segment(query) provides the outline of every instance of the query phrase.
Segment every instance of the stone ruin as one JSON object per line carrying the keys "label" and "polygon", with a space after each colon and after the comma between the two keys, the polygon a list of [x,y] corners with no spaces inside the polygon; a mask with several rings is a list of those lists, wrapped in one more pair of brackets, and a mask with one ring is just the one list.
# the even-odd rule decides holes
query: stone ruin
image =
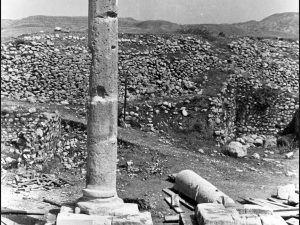
{"label": "stone ruin", "polygon": [[147,212],[140,213],[137,204],[129,203],[125,203],[118,197],[116,189],[117,146],[118,86],[118,23],[117,0],[89,0],[89,45],[92,55],[92,61],[90,73],[89,84],[88,116],[87,123],[87,150],[88,152],[87,163],[86,187],[83,191],[83,196],[78,200],[77,205],[83,214],[66,213],[62,212],[57,216],[57,225],[92,223],[93,224],[152,224],[151,214]]}

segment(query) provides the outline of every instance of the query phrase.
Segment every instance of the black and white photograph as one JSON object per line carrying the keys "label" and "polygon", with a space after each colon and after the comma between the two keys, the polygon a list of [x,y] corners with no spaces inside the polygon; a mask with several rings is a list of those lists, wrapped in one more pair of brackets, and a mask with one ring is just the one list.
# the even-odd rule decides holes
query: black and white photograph
{"label": "black and white photograph", "polygon": [[1,0],[1,225],[299,225],[299,0],[294,0]]}

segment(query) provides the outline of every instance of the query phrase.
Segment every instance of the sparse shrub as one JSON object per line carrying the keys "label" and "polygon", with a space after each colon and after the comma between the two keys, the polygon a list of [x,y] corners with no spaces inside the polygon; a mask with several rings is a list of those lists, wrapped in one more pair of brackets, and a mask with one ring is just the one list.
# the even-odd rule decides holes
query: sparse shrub
{"label": "sparse shrub", "polygon": [[221,37],[225,37],[226,36],[224,32],[220,32],[218,35]]}

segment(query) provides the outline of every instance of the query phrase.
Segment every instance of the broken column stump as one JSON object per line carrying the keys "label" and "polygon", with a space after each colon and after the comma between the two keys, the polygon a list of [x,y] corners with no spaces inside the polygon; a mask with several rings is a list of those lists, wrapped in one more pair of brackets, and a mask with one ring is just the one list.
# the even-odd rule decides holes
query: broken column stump
{"label": "broken column stump", "polygon": [[87,150],[88,154],[87,161],[86,187],[83,191],[83,196],[78,200],[77,204],[82,214],[71,214],[59,213],[57,221],[57,225],[64,224],[147,224],[152,224],[151,215],[139,212],[137,204],[124,203],[117,195],[116,186],[117,148],[118,84],[118,23],[117,0],[89,0],[89,46],[92,56],[92,60],[90,72],[89,83],[88,115],[87,124]]}

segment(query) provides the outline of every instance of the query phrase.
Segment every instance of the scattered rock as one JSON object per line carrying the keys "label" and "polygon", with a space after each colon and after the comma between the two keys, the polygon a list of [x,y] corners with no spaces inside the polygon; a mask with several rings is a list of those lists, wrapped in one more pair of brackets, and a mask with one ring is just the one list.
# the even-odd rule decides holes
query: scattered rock
{"label": "scattered rock", "polygon": [[285,221],[288,225],[299,225],[299,219],[294,218],[290,218]]}
{"label": "scattered rock", "polygon": [[299,194],[295,193],[291,193],[293,194],[290,194],[288,200],[288,204],[292,206],[297,206],[295,205],[299,204]]}
{"label": "scattered rock", "polygon": [[285,156],[286,159],[290,159],[293,158],[294,154],[294,152],[288,152],[290,153],[286,153]]}
{"label": "scattered rock", "polygon": [[265,148],[269,148],[276,147],[277,145],[277,138],[273,136],[268,136],[270,137],[266,137],[263,142],[263,147]]}
{"label": "scattered rock", "polygon": [[251,156],[255,159],[260,159],[260,155],[257,153],[255,153]]}
{"label": "scattered rock", "polygon": [[205,154],[205,151],[202,149],[198,149],[198,152],[202,154]]}
{"label": "scattered rock", "polygon": [[293,195],[295,192],[295,185],[293,184],[287,184],[289,185],[282,186],[278,186],[277,189],[277,197],[280,199],[288,200],[290,195]]}
{"label": "scattered rock", "polygon": [[247,147],[239,142],[231,142],[226,146],[225,147],[225,152],[229,155],[235,157],[243,157],[247,155]]}

